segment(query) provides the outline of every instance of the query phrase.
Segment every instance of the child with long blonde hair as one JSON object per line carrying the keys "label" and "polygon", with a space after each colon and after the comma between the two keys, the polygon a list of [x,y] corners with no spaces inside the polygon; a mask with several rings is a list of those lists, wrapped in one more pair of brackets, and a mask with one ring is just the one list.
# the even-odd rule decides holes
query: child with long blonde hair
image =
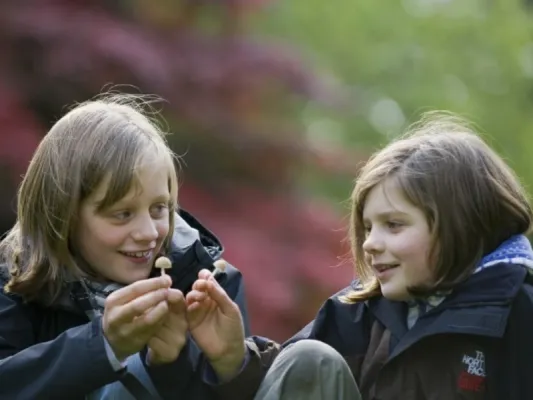
{"label": "child with long blonde hair", "polygon": [[[220,258],[223,249],[218,239],[191,215],[177,207],[178,181],[175,165],[175,156],[168,146],[163,132],[145,112],[146,104],[141,96],[108,95],[77,105],[56,122],[37,148],[19,190],[16,224],[0,244],[0,399],[19,399],[154,398],[209,398],[209,391],[198,376],[197,368],[203,357],[188,333],[188,323],[184,298],[201,268],[213,269],[213,262]],[[240,272],[228,265],[221,280],[228,295],[245,311]],[[155,260],[163,255],[170,259],[172,266],[163,277],[154,267]]]}

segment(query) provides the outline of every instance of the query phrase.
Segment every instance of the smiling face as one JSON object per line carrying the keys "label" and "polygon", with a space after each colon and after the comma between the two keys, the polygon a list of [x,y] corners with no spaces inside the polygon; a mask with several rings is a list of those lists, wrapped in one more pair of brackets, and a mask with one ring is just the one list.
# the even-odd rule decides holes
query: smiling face
{"label": "smiling face", "polygon": [[393,178],[388,178],[371,189],[365,201],[363,212],[363,221],[366,232],[366,238],[363,244],[366,261],[379,281],[383,296],[391,300],[404,301],[411,297],[408,288],[430,281],[432,276],[428,261],[431,247],[431,236],[430,229],[424,214],[420,209],[414,206],[405,198],[401,189]]}
{"label": "smiling face", "polygon": [[82,202],[79,213],[79,218],[74,241],[78,253],[101,278],[123,284],[129,284],[148,277],[156,258],[170,230],[169,206],[171,199],[168,165],[161,161],[153,160],[139,166],[134,184],[126,195],[116,203],[102,210],[99,209],[99,204],[106,195],[109,179],[103,181],[97,190]]}

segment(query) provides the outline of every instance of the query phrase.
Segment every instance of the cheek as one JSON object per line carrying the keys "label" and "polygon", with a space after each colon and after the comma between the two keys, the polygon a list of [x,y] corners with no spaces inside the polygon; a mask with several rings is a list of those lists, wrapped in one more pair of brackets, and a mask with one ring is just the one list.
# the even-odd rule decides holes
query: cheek
{"label": "cheek", "polygon": [[401,238],[399,236],[396,242],[396,254],[417,264],[427,264],[428,260],[429,253],[430,247],[430,242],[427,236],[414,234]]}
{"label": "cheek", "polygon": [[168,220],[162,220],[157,223],[156,227],[157,233],[158,231],[159,238],[163,240],[168,234],[170,229],[170,225]]}
{"label": "cheek", "polygon": [[405,246],[398,250],[396,254],[405,261],[407,261],[410,263],[418,265],[419,264],[425,263],[426,259],[427,259],[425,251],[419,247]]}
{"label": "cheek", "polygon": [[415,245],[411,245],[406,251],[406,258],[412,267],[413,271],[419,278],[421,280],[429,279],[431,275],[431,270],[429,256],[429,244],[427,240],[421,240]]}
{"label": "cheek", "polygon": [[106,229],[95,231],[93,237],[95,241],[105,246],[112,247],[116,247],[122,244],[127,238],[129,234],[128,230],[120,227],[113,227],[107,226]]}

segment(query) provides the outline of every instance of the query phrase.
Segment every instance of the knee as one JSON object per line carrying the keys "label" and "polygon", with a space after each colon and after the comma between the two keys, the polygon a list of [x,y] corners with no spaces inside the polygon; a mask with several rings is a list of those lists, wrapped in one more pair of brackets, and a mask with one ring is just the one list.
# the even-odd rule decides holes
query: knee
{"label": "knee", "polygon": [[314,340],[302,340],[284,348],[274,362],[261,386],[256,399],[290,399],[294,400],[305,399],[344,399],[357,400],[361,399],[357,385],[348,365],[340,353],[330,346],[322,342]]}
{"label": "knee", "polygon": [[343,357],[332,347],[320,341],[307,339],[299,341],[287,347],[283,352],[286,352],[285,357],[292,359],[293,366],[304,374],[312,375],[322,368],[329,369],[332,367],[341,368],[348,367]]}

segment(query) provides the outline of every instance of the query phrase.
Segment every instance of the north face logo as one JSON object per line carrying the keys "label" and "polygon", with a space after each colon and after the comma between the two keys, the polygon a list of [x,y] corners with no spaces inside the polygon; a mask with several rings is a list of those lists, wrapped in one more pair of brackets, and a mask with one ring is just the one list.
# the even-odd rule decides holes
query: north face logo
{"label": "north face logo", "polygon": [[480,351],[476,351],[474,356],[465,354],[462,359],[462,362],[464,366],[464,370],[461,371],[458,381],[458,388],[465,391],[472,391],[479,392],[484,390],[485,386],[485,357],[484,353]]}

